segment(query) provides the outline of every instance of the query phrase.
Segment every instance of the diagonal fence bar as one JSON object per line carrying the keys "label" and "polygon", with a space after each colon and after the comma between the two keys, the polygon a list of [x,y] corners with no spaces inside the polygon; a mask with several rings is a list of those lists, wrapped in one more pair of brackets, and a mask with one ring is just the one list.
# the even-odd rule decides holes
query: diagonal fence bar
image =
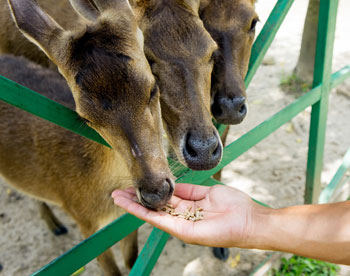
{"label": "diagonal fence bar", "polygon": [[36,272],[31,276],[47,276],[70,275],[102,253],[107,249],[140,227],[145,222],[135,217],[128,214],[122,216],[76,246]]}
{"label": "diagonal fence bar", "polygon": [[94,130],[84,123],[76,112],[44,96],[10,80],[0,75],[0,100],[15,106],[28,112],[69,130],[75,133],[90,139],[106,146],[110,147],[106,141]]}
{"label": "diagonal fence bar", "polygon": [[349,148],[344,156],[343,160],[340,166],[331,181],[325,188],[320,195],[318,203],[322,204],[325,203],[329,202],[332,196],[338,187],[347,172],[350,171],[350,148]]}

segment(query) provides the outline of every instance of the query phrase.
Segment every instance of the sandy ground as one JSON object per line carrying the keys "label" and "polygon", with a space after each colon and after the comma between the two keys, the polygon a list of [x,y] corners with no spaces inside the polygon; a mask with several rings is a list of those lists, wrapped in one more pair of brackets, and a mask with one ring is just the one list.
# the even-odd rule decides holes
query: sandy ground
{"label": "sandy ground", "polygon": [[[307,109],[272,135],[229,165],[223,173],[223,182],[242,190],[259,200],[276,207],[288,206],[303,203],[310,109]],[[71,219],[55,207],[55,211],[69,228],[69,233],[64,236],[56,237],[49,231],[37,212],[36,203],[31,199],[17,193],[1,181],[0,186],[0,263],[3,267],[0,275],[29,275],[82,240],[81,235]],[[307,1],[297,0],[291,10],[266,56],[272,65],[261,66],[248,89],[249,101],[249,112],[243,124],[231,128],[229,140],[234,140],[294,100],[296,96],[282,91],[279,87],[279,83],[290,74],[297,61]],[[263,251],[230,249],[230,258],[225,262],[213,259],[210,248],[187,245],[173,237],[167,244],[152,274],[156,276],[161,275],[173,276],[182,275],[248,275],[258,263],[269,254]],[[331,91],[330,100],[322,184],[328,183],[341,161],[343,155],[350,146],[350,82],[347,86]],[[350,63],[350,43],[347,36],[350,28],[350,22],[347,18],[350,7],[350,1],[341,0],[340,4],[335,45],[334,71]],[[265,22],[275,2],[271,0],[260,0],[256,7],[262,23]],[[95,261],[87,265],[84,275],[102,275]],[[141,248],[151,230],[149,224],[141,227],[139,243]],[[115,246],[116,258],[121,260],[119,248]],[[350,275],[344,270],[339,275]]]}

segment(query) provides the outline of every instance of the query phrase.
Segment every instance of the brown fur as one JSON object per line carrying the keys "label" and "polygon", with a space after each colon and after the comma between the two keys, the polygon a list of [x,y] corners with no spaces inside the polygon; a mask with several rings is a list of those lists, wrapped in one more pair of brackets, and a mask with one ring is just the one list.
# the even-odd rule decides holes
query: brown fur
{"label": "brown fur", "polygon": [[[22,191],[37,198],[60,206],[75,219],[85,237],[90,235],[123,212],[113,204],[109,194],[115,189],[134,185],[137,189],[139,198],[146,207],[156,208],[165,204],[172,194],[174,186],[161,143],[161,123],[159,97],[151,71],[143,52],[142,37],[127,3],[123,1],[112,1],[115,8],[100,7],[101,12],[95,21],[71,31],[66,31],[55,22],[32,1],[11,0],[10,4],[17,24],[26,37],[39,46],[58,67],[68,84],[69,89],[60,76],[53,72],[41,68],[24,60],[5,57],[1,59],[1,74],[34,89],[71,108],[75,107],[79,115],[107,141],[114,149],[107,148],[5,104],[0,105],[1,126],[0,131],[0,166],[1,174],[8,182]],[[127,266],[131,266],[137,255],[137,241],[134,233],[122,247]],[[111,252],[107,251],[98,258],[106,275],[120,275]],[[51,224],[55,225],[55,221],[46,209],[44,216],[51,217]],[[79,0],[82,6],[89,2]],[[100,1],[101,5],[109,1]]]}
{"label": "brown fur", "polygon": [[[156,77],[161,93],[161,102],[162,116],[169,140],[179,160],[190,168],[198,170],[210,169],[216,166],[220,160],[222,149],[216,131],[212,125],[210,111],[210,86],[212,66],[211,55],[217,46],[205,29],[198,15],[200,0],[133,0],[131,3],[145,38],[145,51],[148,59],[152,65],[152,71]],[[41,58],[36,58],[37,50],[17,32],[9,18],[6,7],[0,6],[2,16],[0,20],[7,27],[0,29],[0,49],[4,52],[25,56],[36,62],[46,65]],[[217,139],[217,158],[212,159],[203,157],[195,164],[191,163],[184,154],[187,138],[191,135],[205,144],[210,139]],[[71,27],[77,24],[76,13],[69,6],[68,0],[55,1],[51,0],[39,0],[40,5],[46,10],[50,10],[52,15],[64,28]],[[19,42],[18,47],[12,47]],[[85,22],[79,19],[80,24]]]}

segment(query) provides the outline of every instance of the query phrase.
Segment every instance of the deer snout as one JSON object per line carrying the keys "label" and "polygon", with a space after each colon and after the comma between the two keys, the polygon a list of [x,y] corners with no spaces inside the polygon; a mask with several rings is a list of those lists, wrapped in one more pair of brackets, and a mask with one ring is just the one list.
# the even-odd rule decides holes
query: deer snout
{"label": "deer snout", "polygon": [[218,136],[214,130],[212,135],[208,137],[202,137],[199,133],[195,132],[188,132],[187,136],[185,137],[185,141],[183,149],[183,156],[188,167],[194,170],[208,170],[213,168],[217,166],[221,159],[222,155],[222,145],[220,140]]}
{"label": "deer snout", "polygon": [[137,193],[139,200],[144,207],[151,209],[157,209],[165,206],[171,197],[174,191],[175,184],[173,180],[167,178],[162,180],[157,183],[152,183],[153,185],[146,185],[151,183],[144,183],[143,186],[141,182],[141,187],[137,189]]}
{"label": "deer snout", "polygon": [[247,113],[247,107],[245,103],[246,98],[241,96],[239,97],[224,97],[216,95],[214,98],[214,102],[211,107],[212,113],[217,122],[223,124],[238,124],[242,122],[245,117]]}

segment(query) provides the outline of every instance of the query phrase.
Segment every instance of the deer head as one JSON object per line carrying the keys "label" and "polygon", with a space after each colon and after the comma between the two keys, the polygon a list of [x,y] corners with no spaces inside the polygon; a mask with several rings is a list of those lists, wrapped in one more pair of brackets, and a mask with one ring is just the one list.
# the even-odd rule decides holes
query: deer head
{"label": "deer head", "polygon": [[144,206],[151,208],[157,208],[164,205],[171,196],[174,189],[174,184],[163,150],[161,140],[161,119],[159,99],[159,90],[143,51],[143,36],[137,24],[129,4],[126,0],[71,0],[72,5],[76,10],[86,21],[86,26],[73,30],[65,30],[45,12],[32,0],[8,0],[13,17],[20,31],[31,41],[40,47],[56,65],[70,87],[75,101],[77,113],[111,145],[128,164],[138,192],[139,199]]}
{"label": "deer head", "polygon": [[255,0],[201,0],[201,7],[200,16],[206,28],[216,42],[219,48],[214,55],[214,67],[212,77],[211,89],[212,99],[211,111],[216,120],[220,123],[227,124],[238,124],[245,118],[247,111],[246,102],[246,94],[244,82],[244,78],[247,72],[251,49],[255,34],[255,27],[258,20],[258,16],[255,12],[254,7]]}
{"label": "deer head", "polygon": [[198,13],[200,1],[196,0],[135,0],[132,5],[138,18],[139,25],[145,36],[145,53],[161,91],[160,100],[163,120],[170,143],[180,161],[193,170],[207,170],[216,166],[222,158],[222,145],[217,132],[212,123],[210,108],[210,84],[213,65],[213,53],[218,47],[204,27]]}

